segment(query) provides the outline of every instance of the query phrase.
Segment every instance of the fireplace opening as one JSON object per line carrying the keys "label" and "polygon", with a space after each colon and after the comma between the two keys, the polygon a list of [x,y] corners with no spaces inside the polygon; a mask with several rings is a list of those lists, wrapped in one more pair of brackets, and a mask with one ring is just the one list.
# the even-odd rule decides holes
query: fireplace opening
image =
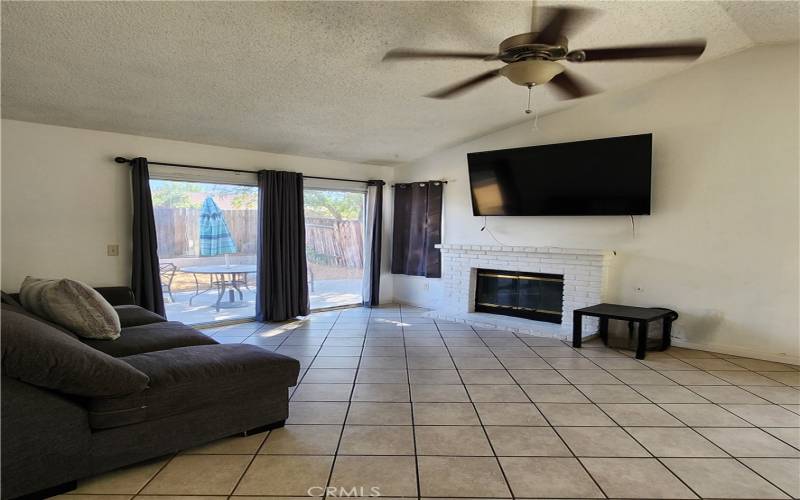
{"label": "fireplace opening", "polygon": [[562,320],[563,281],[563,275],[494,270],[488,269],[478,269],[475,303],[475,311],[512,316],[560,324]]}

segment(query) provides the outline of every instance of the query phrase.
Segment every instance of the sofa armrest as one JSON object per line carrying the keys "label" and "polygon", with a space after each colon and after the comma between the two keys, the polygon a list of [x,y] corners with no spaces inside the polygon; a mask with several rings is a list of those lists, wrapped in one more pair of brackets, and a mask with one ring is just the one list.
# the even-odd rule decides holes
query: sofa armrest
{"label": "sofa armrest", "polygon": [[121,328],[126,328],[166,322],[166,318],[146,309],[136,305],[115,305],[114,308],[118,315],[120,320]]}
{"label": "sofa armrest", "polygon": [[129,305],[134,305],[136,304],[134,295],[131,289],[126,286],[111,286],[109,287],[98,287],[94,289],[101,294],[112,306]]}

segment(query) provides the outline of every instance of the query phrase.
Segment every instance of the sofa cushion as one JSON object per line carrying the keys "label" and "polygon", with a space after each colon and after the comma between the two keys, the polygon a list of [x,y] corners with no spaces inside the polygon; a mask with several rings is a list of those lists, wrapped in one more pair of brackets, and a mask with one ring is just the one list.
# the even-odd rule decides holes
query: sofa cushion
{"label": "sofa cushion", "polygon": [[130,365],[89,347],[46,324],[30,316],[8,309],[4,305],[0,341],[2,348],[2,371],[3,375],[34,385],[80,396],[95,397],[116,396],[139,392],[146,388],[149,380],[147,375]]}
{"label": "sofa cushion", "polygon": [[18,307],[22,307],[18,300],[18,296],[16,296],[0,291],[0,301],[4,304],[12,305]]}
{"label": "sofa cushion", "polygon": [[108,339],[115,339],[120,335],[120,320],[113,308],[97,291],[82,283],[70,279],[48,280],[35,279],[29,276],[23,281],[20,291],[21,302],[24,307],[35,314],[65,327],[81,337]]}
{"label": "sofa cushion", "polygon": [[252,345],[225,344],[221,345],[185,347],[119,358],[150,377],[150,387],[143,392],[115,398],[93,398],[88,403],[90,425],[97,430],[143,422],[194,411],[213,405],[225,405],[243,398],[257,398],[267,394],[274,394],[276,388],[287,388],[296,384],[299,371],[299,361]]}
{"label": "sofa cushion", "polygon": [[166,322],[167,320],[163,317],[153,312],[136,305],[121,305],[113,307],[119,316],[121,327],[124,328],[149,324],[160,322]]}
{"label": "sofa cushion", "polygon": [[165,321],[126,328],[122,329],[120,337],[112,341],[88,339],[81,339],[85,344],[114,357],[120,357],[181,347],[200,345],[209,345],[218,344],[214,340],[200,332],[179,322],[172,322]]}
{"label": "sofa cushion", "polygon": [[3,301],[2,304],[2,310],[4,314],[7,311],[12,311],[30,317],[55,329],[74,339],[78,339],[77,335],[62,326],[35,315],[22,307],[21,305]]}
{"label": "sofa cushion", "polygon": [[130,287],[126,286],[107,286],[105,287],[96,287],[95,290],[99,293],[113,306],[136,304],[135,298]]}

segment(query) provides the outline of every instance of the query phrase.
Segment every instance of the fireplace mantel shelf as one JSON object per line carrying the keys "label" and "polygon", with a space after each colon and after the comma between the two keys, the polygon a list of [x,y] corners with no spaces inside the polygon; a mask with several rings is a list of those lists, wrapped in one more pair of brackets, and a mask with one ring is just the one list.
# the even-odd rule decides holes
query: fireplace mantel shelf
{"label": "fireplace mantel shelf", "polygon": [[483,245],[461,244],[437,244],[436,247],[443,251],[476,252],[498,252],[531,253],[557,254],[566,255],[588,255],[607,256],[613,252],[609,250],[587,249],[580,249],[556,247],[515,246],[501,246]]}

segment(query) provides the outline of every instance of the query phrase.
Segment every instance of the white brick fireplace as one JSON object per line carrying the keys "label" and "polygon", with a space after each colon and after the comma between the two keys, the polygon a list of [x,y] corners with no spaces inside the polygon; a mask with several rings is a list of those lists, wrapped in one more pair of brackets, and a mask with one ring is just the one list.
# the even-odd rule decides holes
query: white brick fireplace
{"label": "white brick fireplace", "polygon": [[[550,247],[495,246],[444,244],[438,246],[441,250],[442,264],[443,308],[428,314],[433,317],[472,324],[477,327],[492,328],[567,338],[571,335],[573,310],[602,302],[604,299],[610,252],[600,250],[574,249]],[[542,273],[564,275],[561,325],[501,315],[475,312],[475,295],[478,268],[519,272]],[[584,335],[596,332],[596,323],[587,319],[583,321]]]}

